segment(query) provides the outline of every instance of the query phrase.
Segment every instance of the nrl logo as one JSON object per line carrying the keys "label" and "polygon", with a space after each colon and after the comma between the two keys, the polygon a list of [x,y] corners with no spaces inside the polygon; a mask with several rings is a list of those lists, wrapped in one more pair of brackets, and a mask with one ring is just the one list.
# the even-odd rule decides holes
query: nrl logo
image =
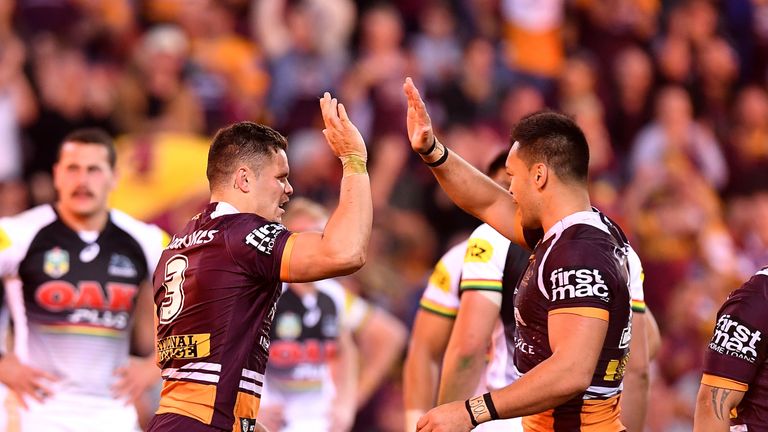
{"label": "nrl logo", "polygon": [[62,249],[58,247],[56,247],[44,253],[43,272],[52,278],[57,279],[68,273],[70,267],[68,251]]}

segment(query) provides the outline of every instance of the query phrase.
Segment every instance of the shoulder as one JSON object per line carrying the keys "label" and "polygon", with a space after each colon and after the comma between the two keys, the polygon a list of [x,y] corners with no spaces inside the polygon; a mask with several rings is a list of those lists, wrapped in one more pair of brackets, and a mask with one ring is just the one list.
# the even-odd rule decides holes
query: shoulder
{"label": "shoulder", "polygon": [[[724,307],[731,305],[737,305],[745,309],[752,309],[761,315],[765,306],[768,301],[768,267],[759,271],[742,285],[731,293],[726,300]],[[768,322],[768,314],[765,321]]]}
{"label": "shoulder", "polygon": [[115,225],[140,243],[143,241],[151,241],[155,243],[159,246],[165,246],[169,238],[168,234],[156,225],[143,222],[119,210],[113,209],[110,212],[110,218]]}
{"label": "shoulder", "polygon": [[20,244],[29,244],[41,229],[56,221],[58,217],[56,213],[50,205],[44,204],[33,208],[11,217],[0,218],[0,250],[12,246]]}
{"label": "shoulder", "polygon": [[505,258],[508,251],[511,241],[486,224],[483,224],[474,231],[468,240],[465,259],[465,263],[478,262],[488,262],[495,258]]}
{"label": "shoulder", "polygon": [[475,229],[469,237],[470,241],[473,239],[480,239],[485,240],[494,245],[498,247],[508,247],[511,241],[505,237],[488,224],[482,224]]}
{"label": "shoulder", "polygon": [[337,281],[333,279],[325,279],[314,282],[315,286],[319,292],[324,294],[330,297],[336,304],[339,309],[343,309],[345,301],[345,290],[341,284]]}
{"label": "shoulder", "polygon": [[134,240],[139,246],[146,259],[149,271],[153,272],[163,250],[170,243],[170,237],[164,230],[153,224],[148,224],[138,220],[119,210],[113,209],[110,212],[110,218],[113,224]]}

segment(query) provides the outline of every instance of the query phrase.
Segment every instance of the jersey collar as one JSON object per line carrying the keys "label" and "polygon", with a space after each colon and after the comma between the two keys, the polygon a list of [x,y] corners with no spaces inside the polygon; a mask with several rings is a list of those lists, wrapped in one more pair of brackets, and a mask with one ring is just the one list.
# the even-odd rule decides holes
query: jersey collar
{"label": "jersey collar", "polygon": [[589,225],[600,229],[606,232],[608,232],[604,224],[600,218],[600,213],[593,210],[582,211],[571,214],[556,222],[545,234],[542,240],[542,243],[555,235],[574,225],[581,224]]}
{"label": "jersey collar", "polygon": [[234,206],[224,201],[216,203],[215,210],[211,214],[210,218],[213,219],[217,218],[217,217],[231,214],[235,214],[240,213]]}

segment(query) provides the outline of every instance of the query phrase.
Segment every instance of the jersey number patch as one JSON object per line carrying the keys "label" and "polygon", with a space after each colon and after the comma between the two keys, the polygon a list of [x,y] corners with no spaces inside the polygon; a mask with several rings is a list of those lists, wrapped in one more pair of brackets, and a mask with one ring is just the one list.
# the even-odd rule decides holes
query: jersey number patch
{"label": "jersey number patch", "polygon": [[184,291],[183,286],[185,279],[185,272],[188,266],[188,259],[183,255],[175,255],[166,263],[165,272],[165,278],[162,286],[165,290],[165,296],[160,306],[159,322],[162,324],[167,324],[174,320],[180,313],[183,307],[184,301]]}

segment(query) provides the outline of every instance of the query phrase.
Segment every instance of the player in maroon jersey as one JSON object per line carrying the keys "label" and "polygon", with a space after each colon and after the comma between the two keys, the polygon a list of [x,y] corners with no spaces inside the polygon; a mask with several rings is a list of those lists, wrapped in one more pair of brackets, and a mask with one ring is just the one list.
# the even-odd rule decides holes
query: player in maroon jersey
{"label": "player in maroon jersey", "polygon": [[718,313],[713,336],[707,347],[703,374],[697,400],[694,421],[694,432],[723,431],[768,431],[768,336],[768,315],[765,310],[768,300],[768,266],[759,271],[739,288],[731,293]]}
{"label": "player in maroon jersey", "polygon": [[456,204],[490,225],[510,240],[520,244],[524,231],[543,230],[545,234],[534,248],[531,262],[517,285],[514,303],[515,334],[515,366],[522,375],[507,387],[461,402],[452,402],[433,409],[418,421],[417,430],[425,432],[468,431],[481,423],[498,419],[522,416],[524,429],[530,431],[566,431],[589,430],[616,432],[626,430],[620,420],[619,396],[631,338],[631,317],[628,261],[629,247],[619,229],[600,213],[592,210],[587,186],[589,151],[584,134],[572,120],[560,114],[547,112],[533,114],[521,120],[512,132],[512,145],[506,165],[512,181],[509,191],[504,190],[437,141],[425,105],[412,81],[407,78],[404,88],[408,101],[407,127],[412,147],[432,169],[441,186]]}
{"label": "player in maroon jersey", "polygon": [[286,203],[293,191],[288,181],[289,167],[285,151],[286,139],[268,127],[249,122],[237,123],[219,131],[211,144],[207,172],[211,190],[211,203],[180,232],[175,235],[161,257],[154,279],[157,314],[157,356],[164,380],[159,409],[148,430],[159,432],[231,431],[246,432],[263,429],[256,421],[270,343],[269,334],[281,282],[305,282],[351,273],[363,265],[371,229],[372,215],[371,193],[366,167],[366,148],[360,133],[348,117],[343,105],[326,93],[320,102],[325,128],[323,132],[331,148],[341,160],[344,172],[338,206],[322,232],[291,233],[280,223]]}

